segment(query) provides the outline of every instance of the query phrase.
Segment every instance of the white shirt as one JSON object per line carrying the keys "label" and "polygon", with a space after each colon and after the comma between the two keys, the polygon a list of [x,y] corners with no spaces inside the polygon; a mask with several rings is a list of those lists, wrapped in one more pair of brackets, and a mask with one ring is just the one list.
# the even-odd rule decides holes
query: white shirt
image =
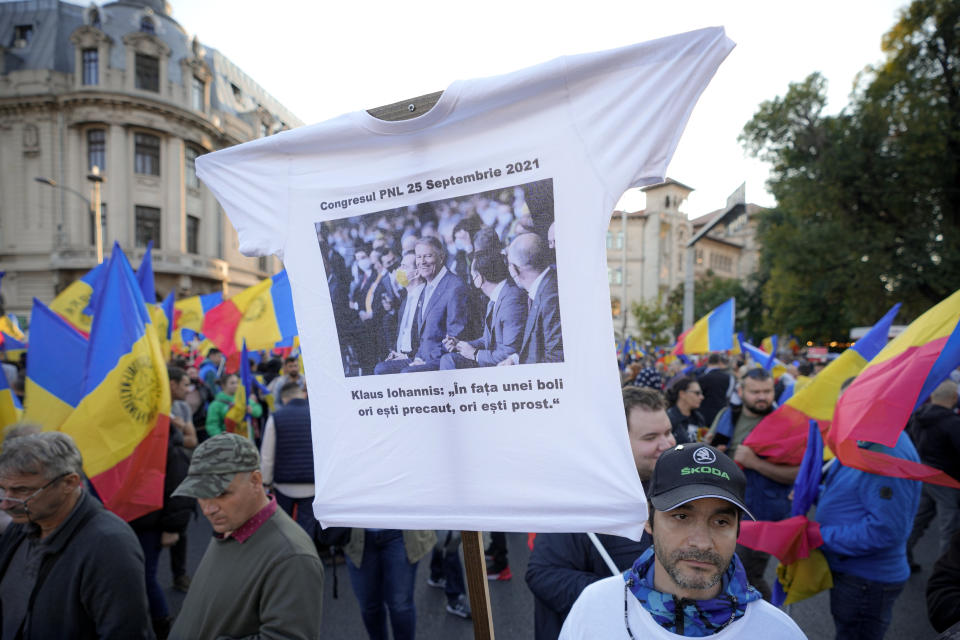
{"label": "white shirt", "polygon": [[[588,586],[573,605],[560,633],[559,640],[581,640],[594,639],[615,640],[629,638],[624,618],[624,579],[620,574],[596,582]],[[716,640],[746,639],[781,640],[805,640],[806,636],[792,619],[784,612],[763,600],[757,600],[747,604],[745,615],[716,634],[707,637]],[[643,607],[632,593],[627,591],[628,622],[634,637],[640,639],[677,640],[682,637],[661,627]]]}
{"label": "white shirt", "polygon": [[410,353],[412,350],[412,330],[417,302],[424,285],[420,284],[407,289],[407,296],[402,317],[400,321],[396,346],[396,350],[403,353]]}
{"label": "white shirt", "polygon": [[531,301],[535,300],[538,291],[546,274],[550,267],[548,267],[534,280],[528,292],[528,295]]}
{"label": "white shirt", "polygon": [[[505,75],[453,82],[423,115],[400,121],[382,121],[364,110],[203,155],[197,161],[197,172],[237,228],[240,251],[247,255],[279,255],[287,269],[307,374],[317,382],[310,390],[315,463],[317,467],[315,512],[323,525],[374,528],[566,532],[593,531],[640,539],[647,505],[628,442],[618,374],[608,342],[612,331],[604,243],[611,211],[626,189],[660,183],[697,99],[733,45],[721,28],[713,27],[615,49],[564,57]],[[357,231],[406,212],[443,208],[445,201],[465,202],[491,192],[552,221],[558,236],[580,238],[578,251],[558,251],[557,267],[563,351],[557,362],[389,375],[346,375],[342,354],[353,327],[338,326],[318,244],[317,232]],[[481,380],[497,387],[487,395],[451,396],[455,384],[468,389]],[[445,272],[424,293],[427,305]],[[550,424],[550,439],[530,424]],[[483,405],[500,405],[495,415]],[[592,425],[588,439],[582,424]]]}

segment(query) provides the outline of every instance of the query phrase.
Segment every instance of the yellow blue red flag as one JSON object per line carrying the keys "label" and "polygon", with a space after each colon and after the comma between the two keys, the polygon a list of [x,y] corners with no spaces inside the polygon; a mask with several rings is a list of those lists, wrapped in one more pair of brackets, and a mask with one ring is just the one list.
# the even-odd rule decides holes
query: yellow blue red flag
{"label": "yellow blue red flag", "polygon": [[92,269],[86,274],[69,285],[55,297],[49,307],[85,335],[89,335],[92,324],[92,309],[90,305],[92,296],[100,278],[106,269],[105,262]]}
{"label": "yellow blue red flag", "polygon": [[151,322],[139,285],[123,252],[115,245],[99,285],[102,289],[96,301],[85,368],[82,400],[60,429],[74,438],[84,458],[84,468],[105,506],[128,521],[162,507],[171,398],[168,377],[155,326]]}
{"label": "yellow blue red flag", "polygon": [[735,298],[730,298],[700,319],[689,329],[679,336],[673,350],[673,355],[686,354],[699,354],[714,351],[725,351],[734,349]]}
{"label": "yellow blue red flag", "polygon": [[89,340],[61,317],[38,300],[34,299],[30,325],[31,345],[28,351],[24,404],[24,420],[38,424],[46,429],[56,430],[64,423],[83,397],[83,381]]}
{"label": "yellow blue red flag", "polygon": [[246,289],[207,312],[204,318],[202,332],[209,339],[227,356],[239,353],[244,341],[251,350],[270,350],[280,341],[298,334],[294,315],[290,285],[285,270]]}

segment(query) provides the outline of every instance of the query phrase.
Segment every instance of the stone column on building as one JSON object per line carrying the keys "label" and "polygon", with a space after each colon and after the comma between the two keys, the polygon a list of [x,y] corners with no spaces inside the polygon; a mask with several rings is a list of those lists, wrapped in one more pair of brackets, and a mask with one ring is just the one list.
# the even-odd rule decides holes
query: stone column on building
{"label": "stone column on building", "polygon": [[105,181],[103,185],[102,200],[106,207],[107,220],[103,242],[105,255],[109,255],[112,245],[118,241],[125,250],[129,251],[134,245],[133,221],[134,217],[132,190],[134,185],[132,149],[132,133],[124,126],[117,124],[111,124],[107,132]]}
{"label": "stone column on building", "polygon": [[163,178],[163,202],[161,214],[161,240],[162,250],[181,254],[185,253],[185,209],[184,150],[183,140],[175,136],[167,136],[162,153],[164,165],[161,171]]}

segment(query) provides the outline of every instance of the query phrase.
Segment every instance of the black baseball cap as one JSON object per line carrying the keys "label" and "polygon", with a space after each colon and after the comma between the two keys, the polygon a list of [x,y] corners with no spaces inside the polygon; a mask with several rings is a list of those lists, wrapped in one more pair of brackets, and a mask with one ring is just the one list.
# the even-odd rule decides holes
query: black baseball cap
{"label": "black baseball cap", "polygon": [[752,519],[757,520],[745,506],[746,478],[739,466],[724,453],[705,443],[679,444],[662,453],[654,468],[648,498],[657,511],[670,511],[693,500],[710,497],[722,499],[733,504]]}

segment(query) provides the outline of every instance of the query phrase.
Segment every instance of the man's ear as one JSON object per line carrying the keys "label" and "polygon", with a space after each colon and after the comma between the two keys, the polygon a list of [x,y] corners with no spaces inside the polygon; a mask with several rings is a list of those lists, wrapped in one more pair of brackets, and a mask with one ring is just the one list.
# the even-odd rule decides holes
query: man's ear
{"label": "man's ear", "polygon": [[644,529],[648,534],[652,535],[653,533],[653,526],[652,519],[653,515],[651,514],[647,521],[644,524]]}
{"label": "man's ear", "polygon": [[263,483],[262,474],[260,470],[256,469],[251,472],[250,479],[251,483],[258,487],[262,487]]}

